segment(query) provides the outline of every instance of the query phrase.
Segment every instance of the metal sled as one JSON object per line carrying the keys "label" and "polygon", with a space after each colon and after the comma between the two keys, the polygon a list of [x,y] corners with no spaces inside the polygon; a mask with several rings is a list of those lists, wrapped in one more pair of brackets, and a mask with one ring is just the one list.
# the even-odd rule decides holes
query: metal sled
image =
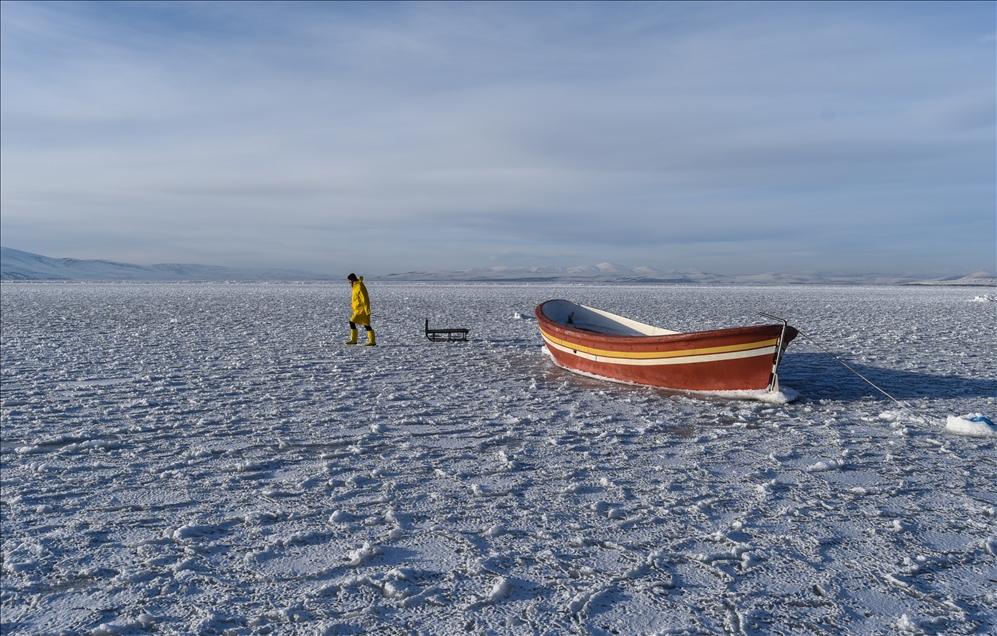
{"label": "metal sled", "polygon": [[425,334],[428,340],[433,342],[444,341],[467,341],[469,330],[465,328],[454,328],[430,329],[428,317],[425,322]]}

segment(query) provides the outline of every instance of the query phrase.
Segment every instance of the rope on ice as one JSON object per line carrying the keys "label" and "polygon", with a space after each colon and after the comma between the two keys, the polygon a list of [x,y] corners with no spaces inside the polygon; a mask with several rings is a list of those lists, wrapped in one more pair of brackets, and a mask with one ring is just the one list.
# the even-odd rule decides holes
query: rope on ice
{"label": "rope on ice", "polygon": [[923,417],[916,414],[902,402],[888,393],[849,365],[808,335],[798,329],[797,332],[834,359],[866,382],[871,386],[897,404],[902,409],[919,421],[924,421]]}

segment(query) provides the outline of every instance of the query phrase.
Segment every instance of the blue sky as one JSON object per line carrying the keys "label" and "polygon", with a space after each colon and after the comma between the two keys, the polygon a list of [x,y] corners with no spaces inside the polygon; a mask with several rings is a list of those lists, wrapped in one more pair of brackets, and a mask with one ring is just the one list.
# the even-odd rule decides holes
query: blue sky
{"label": "blue sky", "polygon": [[728,274],[801,271],[955,274],[997,268],[997,3],[465,4],[7,3],[0,4],[0,229],[3,245],[56,257],[101,258],[146,264],[169,262],[288,267],[323,273],[354,271],[381,274],[414,270],[610,262],[661,269],[694,268]]}

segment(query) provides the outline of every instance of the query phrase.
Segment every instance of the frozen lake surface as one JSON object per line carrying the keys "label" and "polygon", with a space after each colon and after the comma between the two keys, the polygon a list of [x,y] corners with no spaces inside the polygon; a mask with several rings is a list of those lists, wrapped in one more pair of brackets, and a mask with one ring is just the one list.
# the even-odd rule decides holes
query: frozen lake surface
{"label": "frozen lake surface", "polygon": [[[346,347],[349,294],[347,284],[2,284],[2,633],[7,634],[220,633],[383,634],[985,634],[997,626],[997,438],[955,435],[945,430],[947,415],[997,414],[997,307],[992,290],[923,288],[600,286],[369,283],[379,347]],[[556,368],[543,352],[532,309],[547,298],[567,298],[666,328],[688,331],[760,323],[758,311],[783,316],[909,407],[902,409],[801,337],[789,346],[779,378],[800,397],[784,405],[699,398],[585,378]],[[470,328],[472,342],[430,344],[421,333],[426,316],[433,326]]]}

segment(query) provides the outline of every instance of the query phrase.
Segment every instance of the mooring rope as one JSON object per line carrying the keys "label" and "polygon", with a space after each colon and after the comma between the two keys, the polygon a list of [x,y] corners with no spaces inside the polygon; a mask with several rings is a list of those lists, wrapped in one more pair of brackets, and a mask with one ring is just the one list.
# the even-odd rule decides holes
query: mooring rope
{"label": "mooring rope", "polygon": [[901,408],[916,419],[923,421],[924,418],[915,413],[902,402],[888,393],[849,365],[808,335],[797,329],[797,332],[834,359],[866,382],[871,386],[894,402]]}

